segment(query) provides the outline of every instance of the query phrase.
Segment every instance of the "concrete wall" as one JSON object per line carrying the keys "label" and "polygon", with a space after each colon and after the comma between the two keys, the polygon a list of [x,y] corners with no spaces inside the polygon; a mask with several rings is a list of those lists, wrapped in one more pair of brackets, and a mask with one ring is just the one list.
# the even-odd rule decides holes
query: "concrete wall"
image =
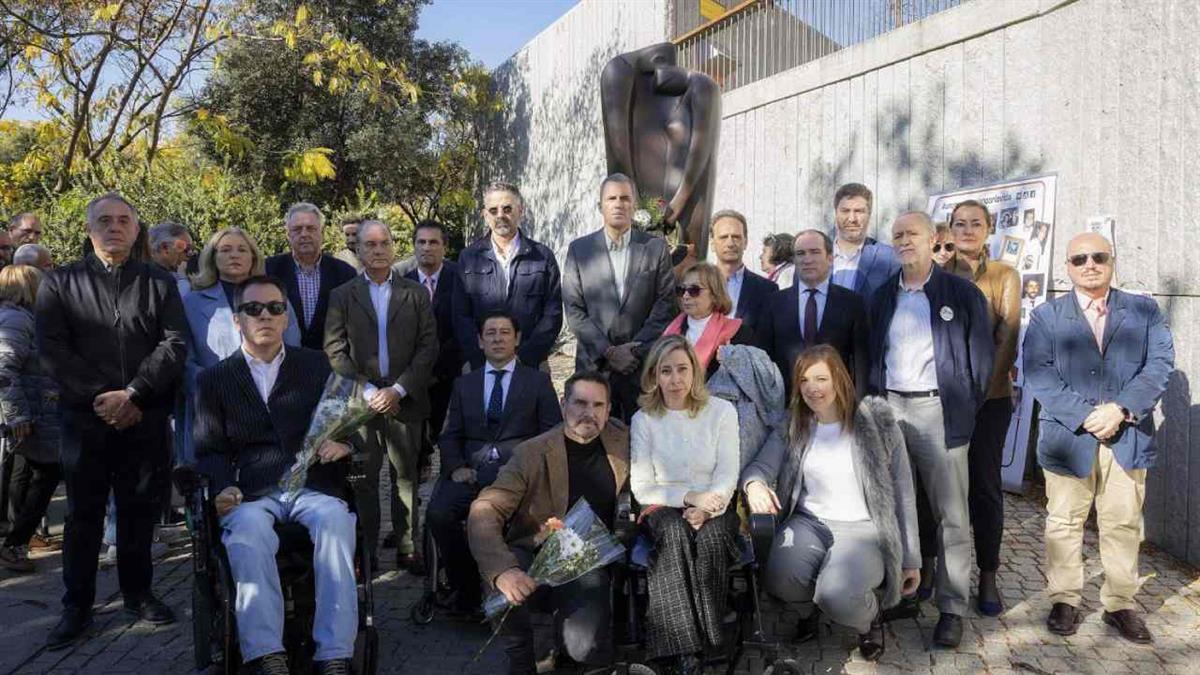
{"label": "concrete wall", "polygon": [[564,256],[567,244],[575,237],[600,227],[597,187],[605,174],[606,164],[598,82],[602,68],[614,55],[667,40],[668,0],[583,0],[492,73],[507,107],[490,131],[487,156],[492,162],[485,171],[489,179],[519,183],[527,205],[527,227],[535,237]]}
{"label": "concrete wall", "polygon": [[[838,183],[857,180],[872,186],[878,198],[872,226],[879,233],[900,210],[925,207],[928,194],[1046,172],[1058,174],[1052,277],[1057,290],[1069,288],[1062,260],[1066,242],[1091,215],[1112,214],[1117,218],[1118,273],[1123,286],[1154,293],[1167,313],[1175,334],[1178,370],[1162,407],[1159,466],[1150,474],[1146,504],[1148,537],[1175,555],[1200,564],[1200,276],[1197,260],[1200,242],[1200,56],[1192,37],[1200,33],[1200,3],[1193,0],[976,0],[774,77],[729,92],[725,97],[715,208],[738,208],[749,216],[753,243],[746,262],[757,267],[758,245],[765,233],[831,225],[831,197]],[[568,239],[598,226],[592,193],[605,167],[597,85],[600,68],[612,53],[663,39],[664,2],[584,0],[498,72],[514,104],[512,129],[529,133],[521,153],[505,155],[506,169],[530,194],[534,232],[563,252]]]}

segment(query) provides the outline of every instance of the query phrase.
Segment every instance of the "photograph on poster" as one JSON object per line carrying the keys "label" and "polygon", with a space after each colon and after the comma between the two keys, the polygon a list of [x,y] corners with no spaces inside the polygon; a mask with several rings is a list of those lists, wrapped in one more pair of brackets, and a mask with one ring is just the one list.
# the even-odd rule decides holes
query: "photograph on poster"
{"label": "photograph on poster", "polygon": [[1045,274],[1039,273],[1034,274],[1022,274],[1021,313],[1022,322],[1028,321],[1029,316],[1029,312],[1044,302]]}
{"label": "photograph on poster", "polygon": [[1004,208],[1000,213],[998,225],[1001,229],[1009,229],[1014,227],[1018,224],[1017,219],[1018,207]]}
{"label": "photograph on poster", "polygon": [[1018,266],[1024,246],[1025,241],[1022,237],[1010,235],[1005,235],[1003,239],[1002,252],[1001,250],[1000,260],[1014,267]]}

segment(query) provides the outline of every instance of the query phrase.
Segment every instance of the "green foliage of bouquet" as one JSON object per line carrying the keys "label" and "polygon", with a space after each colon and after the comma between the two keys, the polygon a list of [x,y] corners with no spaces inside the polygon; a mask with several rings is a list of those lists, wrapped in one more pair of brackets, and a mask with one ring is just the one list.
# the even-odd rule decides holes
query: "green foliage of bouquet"
{"label": "green foliage of bouquet", "polygon": [[320,400],[314,412],[301,449],[294,464],[280,479],[280,489],[292,496],[306,484],[308,469],[318,460],[317,452],[327,440],[343,441],[356,431],[376,414],[362,397],[360,389],[355,380],[333,373],[328,378]]}

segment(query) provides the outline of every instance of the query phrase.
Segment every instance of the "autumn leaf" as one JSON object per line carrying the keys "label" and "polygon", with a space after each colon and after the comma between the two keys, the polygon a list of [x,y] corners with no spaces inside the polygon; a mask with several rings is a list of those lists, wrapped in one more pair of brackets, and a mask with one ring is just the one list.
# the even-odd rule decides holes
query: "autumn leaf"
{"label": "autumn leaf", "polygon": [[299,152],[289,153],[285,160],[284,169],[284,177],[291,182],[313,185],[323,180],[333,179],[336,175],[336,170],[332,162],[329,158],[333,153],[333,149],[318,147]]}

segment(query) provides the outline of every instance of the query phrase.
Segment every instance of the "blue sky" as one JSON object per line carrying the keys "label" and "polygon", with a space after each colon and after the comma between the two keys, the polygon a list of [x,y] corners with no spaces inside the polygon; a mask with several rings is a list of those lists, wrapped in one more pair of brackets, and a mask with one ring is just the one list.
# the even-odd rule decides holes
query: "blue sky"
{"label": "blue sky", "polygon": [[432,4],[425,7],[420,16],[418,36],[429,41],[457,41],[489,69],[498,66],[528,41],[575,5],[577,0],[435,0]]}

